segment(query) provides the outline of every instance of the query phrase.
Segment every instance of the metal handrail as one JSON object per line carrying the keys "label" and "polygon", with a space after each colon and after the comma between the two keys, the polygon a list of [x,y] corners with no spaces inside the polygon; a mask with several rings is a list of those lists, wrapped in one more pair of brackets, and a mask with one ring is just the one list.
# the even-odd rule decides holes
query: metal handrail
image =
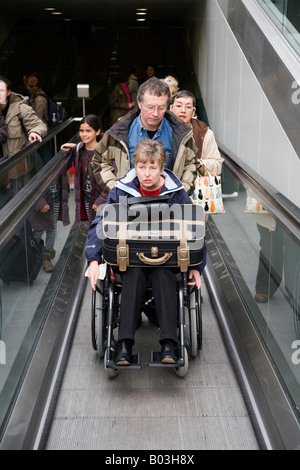
{"label": "metal handrail", "polygon": [[[11,200],[6,203],[4,207],[0,211],[0,250],[3,248],[23,220],[25,220],[33,205],[41,196],[51,183],[61,172],[66,166],[70,156],[68,152],[60,150],[53,157]],[[11,158],[15,163],[32,152],[33,146],[38,148],[35,143],[29,145],[30,151],[27,147],[13,156]],[[66,120],[59,128],[59,124],[52,132],[50,131],[47,137],[51,138],[73,122],[74,118]],[[75,142],[78,140],[78,132],[68,141]],[[11,167],[5,167],[6,170]],[[21,152],[22,157],[19,156]]]}
{"label": "metal handrail", "polygon": [[45,137],[44,137],[42,142],[37,142],[29,143],[24,147],[13,155],[9,156],[5,156],[0,159],[0,174],[6,172],[13,167],[19,162],[25,158],[31,155],[34,151],[38,151],[44,144],[53,138],[55,138],[57,135],[59,133],[71,124],[75,119],[71,117],[66,120],[62,122],[57,124],[52,130],[51,128]]}

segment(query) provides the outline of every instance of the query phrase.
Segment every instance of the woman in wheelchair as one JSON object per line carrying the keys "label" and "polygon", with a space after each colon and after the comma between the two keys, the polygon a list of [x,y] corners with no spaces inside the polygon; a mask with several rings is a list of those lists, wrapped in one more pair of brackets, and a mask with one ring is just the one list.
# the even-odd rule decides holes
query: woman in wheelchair
{"label": "woman in wheelchair", "polygon": [[[178,344],[177,329],[177,314],[176,273],[180,272],[178,268],[154,267],[130,267],[122,274],[122,292],[127,294],[121,296],[119,329],[115,360],[117,366],[129,366],[137,323],[140,316],[140,311],[146,289],[150,284],[155,302],[157,317],[160,329],[160,341],[161,346],[160,361],[164,364],[175,364],[177,360],[176,349]],[[123,177],[118,180],[115,186],[108,195],[107,204],[118,203],[121,196],[131,197],[172,195],[172,204],[192,204],[191,200],[178,179],[171,171],[165,168],[168,156],[164,147],[158,140],[144,139],[137,144],[133,154],[133,161],[134,167]],[[94,291],[98,280],[102,251],[102,242],[96,233],[97,225],[101,219],[101,215],[96,217],[89,229],[86,247],[86,255],[89,266],[89,275],[91,286]],[[188,271],[188,285],[196,285],[199,290],[202,282],[200,276],[205,266],[206,260],[206,249],[205,247],[203,263]]]}

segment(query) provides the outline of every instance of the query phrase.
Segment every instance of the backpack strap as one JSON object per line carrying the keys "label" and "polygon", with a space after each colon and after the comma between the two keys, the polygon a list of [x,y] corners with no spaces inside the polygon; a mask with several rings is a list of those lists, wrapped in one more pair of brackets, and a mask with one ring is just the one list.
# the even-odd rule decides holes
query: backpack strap
{"label": "backpack strap", "polygon": [[80,141],[76,146],[76,153],[78,153],[80,149],[84,146],[84,142]]}
{"label": "backpack strap", "polygon": [[47,99],[48,102],[49,98],[46,94],[45,92],[40,92],[42,93],[37,93],[35,96],[35,97],[42,96]]}

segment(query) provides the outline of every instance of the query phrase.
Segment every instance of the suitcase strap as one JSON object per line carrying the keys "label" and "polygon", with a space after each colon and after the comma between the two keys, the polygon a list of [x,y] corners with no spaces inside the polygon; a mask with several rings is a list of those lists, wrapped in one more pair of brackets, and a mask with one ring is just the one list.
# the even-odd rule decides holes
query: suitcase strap
{"label": "suitcase strap", "polygon": [[188,245],[186,240],[181,240],[181,242],[177,249],[177,262],[181,272],[187,272],[190,264],[190,254]]}
{"label": "suitcase strap", "polygon": [[129,266],[129,247],[125,240],[120,239],[118,244],[116,248],[117,256],[117,263],[120,271],[126,271],[128,266]]}
{"label": "suitcase strap", "polygon": [[[117,263],[119,270],[123,272],[126,271],[129,264],[129,246],[126,242],[127,236],[128,235],[127,228],[127,223],[120,223],[119,242],[116,248],[117,259]],[[180,229],[181,233],[179,246],[177,248],[177,264],[179,267],[181,272],[187,272],[189,267],[190,261],[190,255],[189,248],[187,242],[186,226],[184,223],[180,223]],[[161,258],[157,258],[156,248],[152,248],[152,252],[153,258],[147,257],[143,252],[138,252],[137,254],[141,262],[148,265],[156,266],[161,265],[167,262],[171,257],[173,253],[165,253]]]}
{"label": "suitcase strap", "polygon": [[[116,248],[117,254],[117,263],[119,270],[123,272],[126,271],[129,264],[129,247],[125,240],[120,240]],[[181,242],[177,249],[177,262],[181,272],[185,272],[188,270],[190,262],[190,257],[189,248],[187,245],[186,241],[181,241]],[[150,258],[146,256],[143,252],[137,252],[138,259],[145,264],[153,266],[158,266],[163,264],[167,262],[171,257],[173,253],[165,253],[162,257],[158,258]]]}

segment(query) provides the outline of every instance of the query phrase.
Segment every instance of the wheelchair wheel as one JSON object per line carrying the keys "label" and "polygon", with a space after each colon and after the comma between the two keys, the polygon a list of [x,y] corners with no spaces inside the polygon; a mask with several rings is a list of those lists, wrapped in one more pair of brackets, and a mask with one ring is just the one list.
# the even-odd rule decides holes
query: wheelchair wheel
{"label": "wheelchair wheel", "polygon": [[102,357],[104,356],[105,327],[104,320],[104,312],[103,307],[104,303],[103,286],[103,280],[98,280],[97,287],[96,291],[92,291],[91,319],[91,327],[92,341],[93,349],[98,352],[99,356]]}
{"label": "wheelchair wheel", "polygon": [[105,372],[107,377],[112,378],[116,377],[118,373],[118,369],[116,369],[109,367],[106,366],[107,362],[107,349],[106,349],[104,357],[104,364]]}
{"label": "wheelchair wheel", "polygon": [[202,310],[200,290],[194,288],[190,293],[189,318],[190,345],[190,354],[194,359],[197,355],[198,350],[202,349]]}
{"label": "wheelchair wheel", "polygon": [[175,367],[174,369],[177,376],[182,378],[186,376],[188,371],[188,365],[189,367],[188,360],[188,354],[186,346],[184,349],[184,366],[180,367]]}

